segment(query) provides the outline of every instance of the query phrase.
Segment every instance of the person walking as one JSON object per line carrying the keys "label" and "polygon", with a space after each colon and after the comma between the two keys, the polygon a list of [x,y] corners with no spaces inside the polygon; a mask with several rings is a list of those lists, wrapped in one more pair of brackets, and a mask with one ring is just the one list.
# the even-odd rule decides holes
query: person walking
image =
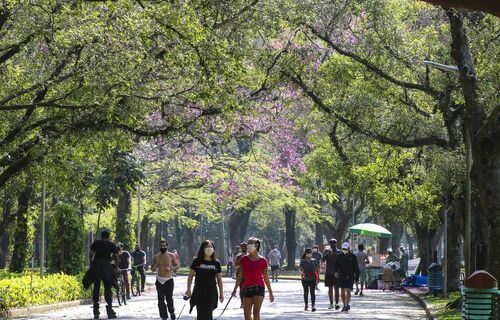
{"label": "person walking", "polygon": [[[329,242],[330,248],[324,251],[322,261],[326,262],[325,278],[325,285],[328,289],[328,293],[330,305],[328,309],[333,309],[337,310],[340,309],[339,302],[339,294],[338,279],[335,278],[334,266],[337,258],[340,253],[341,253],[336,246],[337,246],[337,240],[332,238]],[[335,292],[335,305],[334,307],[333,300],[333,292]]]}
{"label": "person walking", "polygon": [[315,288],[319,278],[319,261],[311,257],[313,252],[311,248],[306,248],[300,260],[299,269],[301,273],[301,280],[304,292],[304,310],[308,312],[308,294],[310,291],[311,299],[311,311],[316,312],[315,303],[316,298],[315,293]]}
{"label": "person walking", "polygon": [[[218,299],[222,303],[224,299],[221,271],[221,263],[215,258],[214,247],[214,243],[210,240],[204,240],[201,244],[197,256],[192,262],[187,282],[187,290],[184,295],[190,297],[190,314],[195,306],[197,311],[197,320],[213,320],[213,310],[217,308],[218,303]],[[195,282],[193,292],[191,292],[191,288],[193,277],[195,277]],[[219,290],[219,295],[217,300],[217,293],[216,282]]]}
{"label": "person walking", "polygon": [[232,251],[230,248],[228,251],[227,258],[227,262],[226,277],[229,277],[234,278],[234,268],[233,263],[235,255],[235,251]]}
{"label": "person walking", "polygon": [[[239,248],[237,248],[241,251],[235,256],[233,264],[235,271],[236,276],[240,267],[240,261],[242,257],[247,255],[247,243],[245,242],[241,242]],[[241,300],[240,308],[244,308],[243,301],[243,291],[241,286],[240,284],[240,302]],[[242,280],[241,284],[244,282]]]}
{"label": "person walking", "polygon": [[119,249],[118,254],[119,260],[118,264],[121,274],[122,272],[124,283],[126,290],[127,299],[129,300],[131,299],[130,292],[130,284],[129,271],[131,268],[131,257],[130,253],[126,250],[125,249],[123,243],[117,243],[117,245]]}
{"label": "person walking", "polygon": [[[364,245],[359,243],[358,248],[358,252],[355,253],[359,269],[359,281],[356,281],[356,288],[355,295],[360,294],[358,295],[363,296],[363,287],[366,286],[366,268],[367,264],[371,264],[370,263],[367,253],[364,250]],[[359,290],[358,284],[360,284],[361,289]]]}
{"label": "person walking", "polygon": [[[179,267],[179,264],[174,254],[168,251],[168,242],[165,240],[160,240],[160,252],[153,257],[152,261],[151,270],[156,273],[156,280],[155,284],[158,298],[158,306],[161,319],[168,319],[167,308],[172,320],[176,319],[173,298],[174,281],[173,279],[172,270]],[[167,305],[164,304],[166,299]]]}
{"label": "person walking", "polygon": [[[313,258],[317,260],[319,267],[323,256],[321,252],[319,252],[319,246],[316,244],[315,244],[312,249],[312,258]],[[315,289],[318,290],[319,290],[318,283],[320,282],[318,281],[315,286]],[[320,273],[320,271],[318,271],[318,276]]]}
{"label": "person walking", "polygon": [[280,267],[281,254],[279,250],[278,249],[277,245],[274,245],[272,250],[269,252],[268,257],[271,268],[272,276],[272,282],[278,282],[278,279]]}
{"label": "person walking", "polygon": [[[115,311],[112,308],[112,293],[111,289],[115,281],[115,271],[111,263],[112,255],[116,255],[118,252],[118,248],[110,239],[110,232],[104,229],[101,233],[101,239],[94,241],[90,247],[90,267],[83,280],[85,288],[88,288],[89,284],[93,282],[93,295],[92,293],[94,319],[99,319],[99,308],[100,286],[102,280],[104,287],[104,295],[106,303],[106,310],[108,318],[117,318]],[[116,262],[115,267],[118,265]]]}
{"label": "person walking", "polygon": [[274,298],[267,271],[268,265],[267,260],[263,257],[259,255],[260,245],[260,240],[254,237],[248,238],[248,244],[247,249],[249,254],[241,257],[240,262],[240,266],[232,295],[235,296],[237,288],[242,284],[243,293],[244,315],[244,320],[260,320],[260,311],[265,295],[265,287],[267,287],[269,294],[269,300],[273,302]]}
{"label": "person walking", "polygon": [[146,252],[142,250],[139,244],[136,244],[134,252],[130,253],[133,259],[133,264],[136,269],[132,269],[132,277],[136,271],[139,272],[141,280],[141,292],[145,292],[146,273],[145,275],[146,257]]}
{"label": "person walking", "polygon": [[342,245],[342,252],[338,256],[336,260],[334,265],[334,269],[335,275],[338,280],[338,284],[341,291],[341,295],[343,306],[342,312],[348,312],[350,309],[351,292],[355,281],[359,281],[359,269],[356,256],[350,251],[350,246],[348,242],[344,242]]}

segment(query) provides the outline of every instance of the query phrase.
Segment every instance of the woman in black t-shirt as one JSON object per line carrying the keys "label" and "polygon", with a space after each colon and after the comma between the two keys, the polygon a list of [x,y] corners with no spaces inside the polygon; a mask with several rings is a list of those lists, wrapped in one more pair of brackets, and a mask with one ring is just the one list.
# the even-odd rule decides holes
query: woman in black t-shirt
{"label": "woman in black t-shirt", "polygon": [[[190,304],[190,314],[195,305],[197,310],[197,320],[213,320],[212,311],[217,308],[217,297],[216,278],[219,291],[219,301],[224,302],[221,269],[221,265],[219,260],[215,259],[214,248],[214,243],[210,240],[204,240],[201,244],[197,256],[192,262],[187,282],[187,290],[185,295],[191,297]],[[191,293],[191,288],[192,280],[195,275],[195,283],[193,291]]]}

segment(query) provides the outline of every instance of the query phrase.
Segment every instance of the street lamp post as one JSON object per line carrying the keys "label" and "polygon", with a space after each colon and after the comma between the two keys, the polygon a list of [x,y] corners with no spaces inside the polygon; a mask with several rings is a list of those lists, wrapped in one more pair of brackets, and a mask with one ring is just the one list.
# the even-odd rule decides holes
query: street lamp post
{"label": "street lamp post", "polygon": [[141,191],[140,186],[139,184],[137,191],[138,200],[138,204],[137,223],[137,242],[140,246],[141,227]]}

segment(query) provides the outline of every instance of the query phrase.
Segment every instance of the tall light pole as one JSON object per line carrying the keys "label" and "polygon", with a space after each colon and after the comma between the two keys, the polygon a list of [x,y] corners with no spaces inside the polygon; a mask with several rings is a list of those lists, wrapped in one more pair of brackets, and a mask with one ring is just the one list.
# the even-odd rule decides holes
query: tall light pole
{"label": "tall light pole", "polygon": [[45,177],[43,177],[42,184],[42,212],[41,221],[40,252],[39,256],[40,255],[39,259],[40,261],[39,265],[40,269],[40,276],[43,277],[44,270],[45,246],[45,227],[46,205],[46,192]]}
{"label": "tall light pole", "polygon": [[140,183],[137,189],[138,203],[137,223],[137,242],[140,246],[141,227],[141,194]]}

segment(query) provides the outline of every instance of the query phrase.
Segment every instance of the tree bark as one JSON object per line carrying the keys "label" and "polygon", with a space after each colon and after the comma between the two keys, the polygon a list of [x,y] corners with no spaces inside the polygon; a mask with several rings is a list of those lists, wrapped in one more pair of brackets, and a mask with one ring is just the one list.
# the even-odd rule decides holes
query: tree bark
{"label": "tree bark", "polygon": [[[140,224],[141,231],[140,236],[140,240],[139,242],[142,249],[146,252],[147,252],[150,234],[150,221],[149,216],[145,215],[141,221],[141,226]],[[133,250],[132,246],[129,250]]]}
{"label": "tree bark", "polygon": [[229,220],[228,222],[230,231],[231,247],[239,246],[239,245],[244,239],[247,231],[249,220],[250,214],[256,208],[256,203],[251,203],[245,207],[238,210],[234,210],[229,216]]}
{"label": "tree bark", "polygon": [[295,263],[295,259],[296,257],[295,252],[297,246],[295,224],[296,226],[296,210],[292,208],[285,208],[284,211],[285,215],[286,235],[287,261],[287,265],[286,270],[296,270]]}
{"label": "tree bark", "polygon": [[456,63],[459,70],[459,78],[465,102],[465,128],[471,139],[473,160],[471,176],[472,182],[472,218],[471,225],[473,226],[472,241],[476,246],[472,248],[471,260],[472,264],[470,270],[475,271],[474,261],[476,261],[496,278],[500,278],[500,248],[497,244],[497,238],[500,233],[500,182],[500,131],[500,106],[496,106],[489,116],[486,115],[485,107],[479,97],[479,85],[473,59],[471,55],[462,16],[456,10],[446,9],[447,14],[450,21],[450,30],[452,38],[451,54]]}
{"label": "tree bark", "polygon": [[403,232],[403,226],[401,223],[395,222],[394,221],[389,224],[388,228],[391,233],[392,233],[391,244],[392,248],[396,253],[401,243],[401,240]]}
{"label": "tree bark", "polygon": [[462,216],[461,212],[464,210],[463,204],[461,205],[455,204],[449,208],[447,216],[448,222],[447,249],[447,288],[449,292],[454,291],[458,291],[460,287],[460,274],[461,258],[460,260],[462,234],[461,232],[463,225]]}
{"label": "tree bark", "polygon": [[131,192],[127,191],[120,194],[118,201],[116,212],[116,241],[122,242],[126,248],[133,248],[135,245],[133,239],[133,234],[132,213],[132,196]]}
{"label": "tree bark", "polygon": [[437,231],[423,225],[417,224],[414,227],[417,240],[420,260],[419,266],[417,268],[423,276],[428,274],[427,270],[432,261],[432,254],[434,249],[432,246],[432,239]]}
{"label": "tree bark", "polygon": [[[0,270],[6,267],[9,256],[9,247],[10,241],[8,233],[0,232]],[[3,212],[2,216],[3,216],[2,222],[8,220],[12,215],[12,201],[10,201],[10,198],[3,198]]]}
{"label": "tree bark", "polygon": [[11,261],[9,268],[9,271],[15,273],[19,273],[23,271],[28,260],[29,245],[31,242],[28,238],[29,224],[28,226],[29,218],[29,214],[28,209],[31,195],[31,191],[29,187],[27,187],[19,194],[18,200],[16,218],[16,224],[15,231],[13,236],[14,244]]}

